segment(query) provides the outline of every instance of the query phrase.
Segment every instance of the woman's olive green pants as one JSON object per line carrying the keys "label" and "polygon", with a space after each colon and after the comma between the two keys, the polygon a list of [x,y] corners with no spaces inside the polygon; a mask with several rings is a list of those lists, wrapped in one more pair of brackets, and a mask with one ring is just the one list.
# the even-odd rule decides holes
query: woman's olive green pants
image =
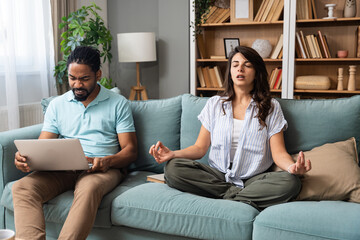
{"label": "woman's olive green pants", "polygon": [[239,201],[246,203],[260,210],[272,205],[288,202],[294,198],[299,194],[301,187],[301,183],[298,177],[285,171],[277,172],[266,172],[244,180],[244,188],[240,188],[231,183],[226,182],[225,178],[225,174],[216,169],[196,161],[185,159],[173,159],[166,164],[165,171],[165,180],[168,185],[181,191],[187,192],[206,197]]}

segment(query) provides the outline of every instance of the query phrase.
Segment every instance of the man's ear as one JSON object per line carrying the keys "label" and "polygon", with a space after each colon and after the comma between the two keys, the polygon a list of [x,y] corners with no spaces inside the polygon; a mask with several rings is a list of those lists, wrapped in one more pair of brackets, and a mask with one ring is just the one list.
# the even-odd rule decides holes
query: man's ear
{"label": "man's ear", "polygon": [[102,75],[102,71],[99,69],[96,73],[96,80],[99,81],[100,81]]}

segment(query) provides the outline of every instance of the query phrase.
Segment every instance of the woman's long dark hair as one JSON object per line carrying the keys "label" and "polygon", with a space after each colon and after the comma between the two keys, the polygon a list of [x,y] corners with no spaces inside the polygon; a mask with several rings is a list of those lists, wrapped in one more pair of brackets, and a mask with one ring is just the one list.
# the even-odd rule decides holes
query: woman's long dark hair
{"label": "woman's long dark hair", "polygon": [[270,90],[269,84],[267,79],[268,75],[265,64],[261,56],[253,49],[249,47],[241,46],[237,46],[230,54],[228,62],[224,84],[225,90],[218,95],[223,96],[227,98],[222,102],[232,101],[235,97],[234,85],[233,81],[231,77],[231,65],[233,57],[238,53],[241,53],[253,66],[255,70],[254,88],[250,92],[258,108],[258,114],[255,116],[258,118],[259,122],[262,127],[266,127],[265,119],[272,110]]}

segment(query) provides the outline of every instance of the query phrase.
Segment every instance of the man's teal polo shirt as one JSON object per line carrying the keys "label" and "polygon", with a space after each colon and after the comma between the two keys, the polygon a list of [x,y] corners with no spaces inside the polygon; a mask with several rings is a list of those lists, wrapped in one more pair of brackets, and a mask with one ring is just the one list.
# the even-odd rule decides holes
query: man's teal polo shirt
{"label": "man's teal polo shirt", "polygon": [[46,111],[42,131],[50,132],[61,135],[65,138],[76,138],[80,140],[82,146],[86,156],[93,157],[101,157],[115,154],[120,151],[117,133],[135,132],[132,114],[129,102],[122,96],[107,89],[100,85],[101,89],[96,98],[85,108],[82,103],[74,99],[74,95],[71,90],[51,101]]}

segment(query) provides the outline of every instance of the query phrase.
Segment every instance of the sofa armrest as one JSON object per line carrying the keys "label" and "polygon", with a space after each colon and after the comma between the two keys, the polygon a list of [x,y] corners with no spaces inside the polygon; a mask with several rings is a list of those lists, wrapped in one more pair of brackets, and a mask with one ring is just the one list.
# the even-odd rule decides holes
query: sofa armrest
{"label": "sofa armrest", "polygon": [[[14,139],[37,139],[41,133],[42,124],[37,124],[39,125],[35,125],[23,128],[1,132],[0,133],[0,164],[1,168],[0,173],[0,196],[2,196],[4,188],[7,183],[21,178],[27,174],[17,169],[14,164],[14,157],[17,150],[14,144]],[[0,228],[5,228],[4,206],[0,206]]]}
{"label": "sofa armrest", "polygon": [[14,161],[14,157],[17,150],[14,144],[14,139],[37,139],[41,133],[42,123],[37,125],[33,125],[31,126],[3,132],[0,132],[0,164],[1,168],[0,175],[0,195],[1,195],[4,187],[7,183],[21,178],[26,174],[22,172],[15,168]]}

